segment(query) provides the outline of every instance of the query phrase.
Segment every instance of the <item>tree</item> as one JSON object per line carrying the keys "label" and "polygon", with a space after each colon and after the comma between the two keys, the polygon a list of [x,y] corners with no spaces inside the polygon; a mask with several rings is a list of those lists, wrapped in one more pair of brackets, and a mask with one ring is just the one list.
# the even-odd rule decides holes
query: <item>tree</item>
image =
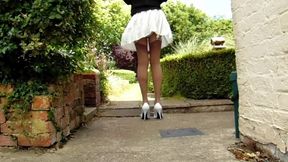
{"label": "tree", "polygon": [[112,52],[112,46],[120,44],[121,36],[128,22],[130,17],[129,13],[124,7],[124,2],[121,0],[116,0],[118,1],[112,0],[105,1],[101,0],[96,0],[97,5],[99,9],[95,11],[96,20],[99,27],[97,30],[97,36],[95,40],[95,45],[97,49],[97,53],[100,54],[104,54],[108,56],[110,56]]}
{"label": "tree", "polygon": [[216,36],[226,35],[233,36],[232,22],[231,20],[219,19],[214,19],[208,16],[200,10],[196,8],[192,5],[189,6],[184,4],[179,1],[168,1],[164,6],[163,4],[163,9],[166,15],[172,31],[174,40],[172,45],[163,51],[165,54],[174,52],[172,47],[180,43],[184,43],[195,39],[201,44],[204,40],[210,40],[211,37]]}

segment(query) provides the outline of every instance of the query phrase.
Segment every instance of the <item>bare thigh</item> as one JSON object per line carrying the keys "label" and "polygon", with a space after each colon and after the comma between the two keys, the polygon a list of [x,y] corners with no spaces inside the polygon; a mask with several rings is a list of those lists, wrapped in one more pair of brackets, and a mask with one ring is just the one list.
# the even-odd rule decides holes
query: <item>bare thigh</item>
{"label": "bare thigh", "polygon": [[146,46],[149,44],[147,43],[152,43],[159,40],[161,41],[161,37],[157,36],[157,34],[153,32],[148,36],[140,39],[135,42],[136,43],[140,45]]}
{"label": "bare thigh", "polygon": [[156,41],[160,40],[161,41],[160,37],[161,39],[161,37],[155,33],[153,32],[154,33],[150,33],[152,34],[148,36],[150,37],[147,38],[149,38],[149,42],[150,44]]}
{"label": "bare thigh", "polygon": [[135,42],[135,44],[142,45],[143,46],[147,46],[147,37],[143,37],[145,38],[142,38]]}

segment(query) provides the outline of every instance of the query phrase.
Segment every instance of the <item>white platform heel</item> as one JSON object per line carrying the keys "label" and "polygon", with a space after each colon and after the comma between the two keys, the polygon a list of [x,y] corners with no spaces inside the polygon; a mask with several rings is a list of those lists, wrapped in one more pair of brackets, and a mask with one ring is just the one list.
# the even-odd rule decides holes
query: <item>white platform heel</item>
{"label": "white platform heel", "polygon": [[141,117],[141,119],[145,120],[149,119],[149,118],[150,110],[149,112],[150,108],[150,107],[148,103],[144,103],[142,106]]}
{"label": "white platform heel", "polygon": [[157,119],[162,119],[163,118],[163,114],[162,105],[161,107],[160,103],[156,103],[154,106],[154,118]]}

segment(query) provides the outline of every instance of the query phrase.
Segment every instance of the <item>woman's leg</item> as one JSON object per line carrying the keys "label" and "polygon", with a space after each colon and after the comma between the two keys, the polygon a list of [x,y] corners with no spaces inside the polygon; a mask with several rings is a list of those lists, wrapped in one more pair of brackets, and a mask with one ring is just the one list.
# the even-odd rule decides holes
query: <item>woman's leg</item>
{"label": "woman's leg", "polygon": [[155,99],[155,103],[160,103],[161,92],[162,76],[162,71],[160,63],[161,42],[161,39],[158,39],[156,34],[154,33],[149,37],[150,53],[150,61],[152,73],[153,82],[154,86]]}
{"label": "woman's leg", "polygon": [[147,89],[148,71],[148,63],[149,63],[147,47],[147,38],[143,38],[141,39],[135,43],[136,48],[137,52],[138,62],[137,72],[137,76],[141,91],[142,97],[142,99],[143,103],[147,102],[148,104]]}

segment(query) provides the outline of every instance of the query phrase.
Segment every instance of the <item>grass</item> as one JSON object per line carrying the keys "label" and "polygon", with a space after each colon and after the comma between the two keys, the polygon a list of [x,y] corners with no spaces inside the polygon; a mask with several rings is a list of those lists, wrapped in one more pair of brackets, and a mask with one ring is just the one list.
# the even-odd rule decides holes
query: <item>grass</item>
{"label": "grass", "polygon": [[135,83],[137,82],[136,77],[136,73],[132,71],[128,70],[118,69],[120,70],[109,70],[110,75],[119,77],[120,78],[123,80],[128,80],[130,84],[131,83]]}
{"label": "grass", "polygon": [[108,98],[113,101],[118,100],[124,101],[133,99],[134,100],[141,100],[141,95],[139,86],[136,82],[135,74],[133,71],[125,70],[109,70],[108,73],[108,81],[109,87]]}

